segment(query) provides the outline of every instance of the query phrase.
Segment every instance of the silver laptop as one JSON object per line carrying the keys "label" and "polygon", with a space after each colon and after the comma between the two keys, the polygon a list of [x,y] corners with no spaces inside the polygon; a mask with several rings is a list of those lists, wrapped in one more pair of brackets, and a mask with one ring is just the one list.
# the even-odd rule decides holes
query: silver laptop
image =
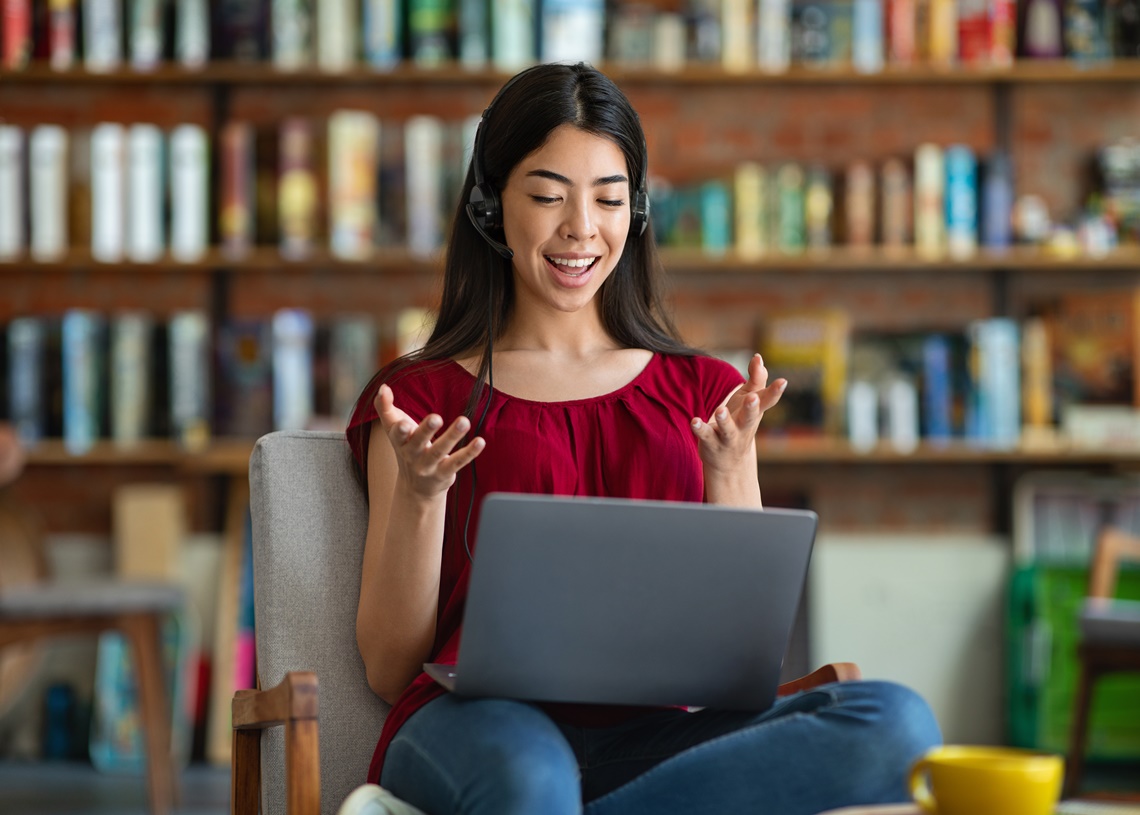
{"label": "silver laptop", "polygon": [[818,516],[806,510],[746,510],[691,503],[493,493],[483,501],[457,665],[425,664],[424,669],[440,684],[459,695],[504,697],[539,701],[712,707],[761,711],[773,703],[814,540]]}

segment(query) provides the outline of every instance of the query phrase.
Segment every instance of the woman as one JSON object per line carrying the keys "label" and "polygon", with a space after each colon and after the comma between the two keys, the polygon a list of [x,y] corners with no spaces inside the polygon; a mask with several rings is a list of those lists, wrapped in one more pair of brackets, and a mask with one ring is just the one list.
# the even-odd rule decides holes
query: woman
{"label": "woman", "polygon": [[540,65],[516,75],[484,112],[449,245],[438,321],[424,349],[383,369],[363,392],[347,433],[371,501],[357,623],[357,641],[374,691],[392,705],[372,762],[370,778],[429,813],[567,813],[770,812],[793,815],[851,803],[905,800],[905,773],[911,761],[940,738],[927,705],[910,691],[887,683],[843,683],[785,698],[764,714],[536,704],[510,700],[453,698],[420,671],[423,662],[455,662],[480,499],[490,490],[694,501],[761,508],[754,439],[762,414],[778,401],[786,383],[770,377],[759,355],[752,358],[745,383],[735,369],[682,344],[664,313],[658,291],[660,265],[647,221],[645,143],[638,117],[618,87],[589,66]]}

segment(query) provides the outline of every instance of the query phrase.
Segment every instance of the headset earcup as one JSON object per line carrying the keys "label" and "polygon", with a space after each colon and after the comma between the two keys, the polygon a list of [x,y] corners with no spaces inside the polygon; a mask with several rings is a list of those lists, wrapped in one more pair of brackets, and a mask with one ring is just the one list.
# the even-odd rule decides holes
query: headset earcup
{"label": "headset earcup", "polygon": [[632,197],[631,216],[631,223],[630,228],[631,234],[642,235],[645,231],[649,222],[649,200],[644,190],[637,190]]}
{"label": "headset earcup", "polygon": [[484,183],[473,186],[469,194],[468,203],[474,212],[479,226],[488,231],[501,228],[502,222],[502,211],[497,192]]}

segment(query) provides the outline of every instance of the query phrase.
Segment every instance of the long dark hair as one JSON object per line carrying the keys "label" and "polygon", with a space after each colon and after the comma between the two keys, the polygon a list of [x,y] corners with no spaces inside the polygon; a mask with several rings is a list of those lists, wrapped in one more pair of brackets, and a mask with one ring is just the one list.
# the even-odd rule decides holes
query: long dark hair
{"label": "long dark hair", "polygon": [[[481,125],[483,181],[501,191],[511,171],[525,157],[542,146],[557,127],[568,124],[615,142],[625,156],[631,191],[645,187],[646,149],[640,120],[624,93],[607,76],[585,64],[538,64],[519,73],[503,87]],[[513,310],[515,298],[511,264],[481,237],[466,215],[465,206],[475,181],[469,165],[453,220],[446,256],[442,297],[434,329],[423,347],[386,365],[363,390],[365,395],[375,394],[376,388],[415,361],[450,359],[483,349],[477,377],[466,411],[474,426],[475,411],[482,398],[490,369],[492,340],[501,335]],[[671,354],[693,355],[699,352],[684,344],[663,305],[661,290],[663,271],[651,224],[643,233],[630,230],[619,264],[599,289],[602,324],[618,346]]]}

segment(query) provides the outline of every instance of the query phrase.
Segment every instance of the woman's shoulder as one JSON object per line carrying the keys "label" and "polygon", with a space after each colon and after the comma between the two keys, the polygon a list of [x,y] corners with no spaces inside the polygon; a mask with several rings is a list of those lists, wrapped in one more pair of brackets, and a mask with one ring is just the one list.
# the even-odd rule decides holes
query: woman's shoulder
{"label": "woman's shoulder", "polygon": [[735,366],[724,360],[702,352],[697,352],[690,354],[658,354],[661,369],[669,379],[675,382],[689,380],[697,384],[711,385],[721,382],[735,386],[741,384],[745,378]]}

